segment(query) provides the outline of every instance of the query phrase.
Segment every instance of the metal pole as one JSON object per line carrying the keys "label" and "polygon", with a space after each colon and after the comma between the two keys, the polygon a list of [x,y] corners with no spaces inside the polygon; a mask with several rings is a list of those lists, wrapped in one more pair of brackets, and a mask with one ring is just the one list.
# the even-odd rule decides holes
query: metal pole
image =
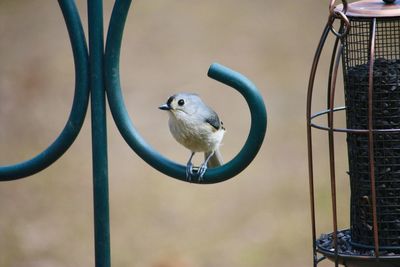
{"label": "metal pole", "polygon": [[95,251],[95,267],[110,267],[110,242],[109,219],[108,175],[107,139],[106,118],[106,110],[105,89],[103,77],[103,62],[104,48],[103,25],[103,9],[102,0],[88,0],[89,43],[90,58],[89,56],[90,68],[91,108],[92,124],[92,148],[93,170],[94,217]]}
{"label": "metal pole", "polygon": [[373,79],[375,59],[375,51],[376,29],[376,18],[374,18],[371,26],[370,49],[369,77],[368,94],[368,133],[369,167],[371,187],[372,208],[373,224],[374,246],[375,256],[379,259],[379,236],[378,232],[377,211],[376,191],[375,166],[374,148],[373,119],[373,97],[374,83]]}
{"label": "metal pole", "polygon": [[312,95],[313,95],[314,83],[319,61],[326,40],[330,30],[330,23],[327,23],[324,30],[319,43],[316,53],[315,53],[309,79],[307,97],[307,106],[306,110],[307,124],[307,134],[308,156],[309,184],[311,213],[312,231],[313,260],[313,266],[316,267],[318,263],[318,257],[316,249],[316,225],[315,202],[314,177],[313,154],[311,121],[312,117],[311,113]]}
{"label": "metal pole", "polygon": [[[336,52],[336,60],[331,62],[330,72],[331,71],[329,80],[330,80],[328,100],[328,107],[329,111],[328,116],[328,124],[329,130],[328,134],[329,144],[330,173],[331,185],[332,212],[333,222],[333,240],[335,260],[335,267],[339,267],[338,236],[337,238],[338,229],[337,206],[336,180],[335,162],[335,158],[334,131],[333,132],[334,124],[334,100],[336,87],[336,83],[338,72],[338,68],[340,60],[341,55],[343,50],[343,46],[342,42],[337,50],[337,44],[336,42],[335,47],[334,55]],[[335,64],[332,66],[333,62]]]}

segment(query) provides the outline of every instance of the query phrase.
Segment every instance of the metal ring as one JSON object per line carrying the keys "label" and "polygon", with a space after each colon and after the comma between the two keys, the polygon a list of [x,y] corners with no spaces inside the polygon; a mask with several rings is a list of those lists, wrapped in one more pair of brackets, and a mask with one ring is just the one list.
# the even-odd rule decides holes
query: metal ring
{"label": "metal ring", "polygon": [[[334,14],[333,13],[336,7],[335,4],[336,0],[331,0],[329,6],[329,10],[330,14]],[[346,13],[348,9],[348,2],[346,0],[342,0],[343,7],[342,12]]]}
{"label": "metal ring", "polygon": [[[130,118],[125,105],[121,90],[119,67],[121,44],[124,27],[131,0],[116,0],[110,21],[105,52],[105,77],[107,96],[111,112],[115,122],[121,134],[130,147],[145,161],[150,165],[161,172],[171,177],[184,181],[186,181],[186,166],[174,162],[166,158],[152,148],[136,130]],[[222,182],[235,176],[245,169],[255,157],[259,150],[263,142],[265,136],[267,125],[267,112],[261,95],[253,83],[242,75],[219,64],[212,64],[209,70],[208,76],[225,84],[232,87],[240,92],[247,102],[249,106],[251,115],[251,125],[249,134],[245,144],[238,154],[233,159],[222,166],[215,168],[208,169],[204,176],[202,181],[193,181],[191,182],[207,184]]]}
{"label": "metal ring", "polygon": [[[310,126],[317,129],[327,131],[339,132],[344,133],[364,134],[368,134],[369,130],[367,129],[361,129],[343,128],[339,128],[331,127],[323,125],[316,123],[313,122],[313,120],[319,117],[321,117],[330,113],[331,112],[337,112],[346,110],[346,107],[342,106],[344,107],[337,107],[332,110],[330,109],[323,110],[319,112],[315,113],[310,116]],[[400,133],[400,128],[396,128],[392,129],[373,129],[372,131],[375,133]]]}
{"label": "metal ring", "polygon": [[[343,11],[339,11],[335,10],[331,14],[329,18],[330,28],[331,32],[336,36],[341,39],[345,37],[348,33],[350,30],[351,26],[350,22],[348,18]],[[333,26],[333,21],[334,23],[335,19],[340,19],[342,23],[342,25],[339,31],[336,31]]]}
{"label": "metal ring", "polygon": [[53,143],[45,150],[33,158],[13,165],[4,166],[0,166],[0,181],[7,181],[14,180],[26,177],[41,171],[49,166],[62,156],[67,149],[71,146],[79,133],[84,121],[88,104],[89,97],[88,66],[88,53],[84,33],[78,12],[74,0],[59,0],[59,4],[63,14],[68,31],[73,52],[75,69],[75,90],[72,108],[67,122],[61,133]]}

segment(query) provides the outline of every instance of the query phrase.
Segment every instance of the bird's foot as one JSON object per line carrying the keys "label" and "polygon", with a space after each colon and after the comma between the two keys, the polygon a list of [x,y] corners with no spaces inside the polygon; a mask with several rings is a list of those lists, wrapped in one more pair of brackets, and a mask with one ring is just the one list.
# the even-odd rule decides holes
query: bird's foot
{"label": "bird's foot", "polygon": [[190,162],[189,161],[186,167],[186,177],[187,181],[191,182],[192,180],[193,174],[194,176],[193,169],[193,164]]}
{"label": "bird's foot", "polygon": [[207,168],[207,165],[203,164],[199,167],[192,166],[194,165],[190,163],[190,164],[187,165],[186,170],[186,178],[188,182],[192,182],[192,178],[197,178],[199,182],[203,181],[203,177],[206,172]]}
{"label": "bird's foot", "polygon": [[197,172],[198,176],[198,180],[200,181],[203,181],[203,177],[207,170],[207,164],[205,164],[203,163],[199,168]]}

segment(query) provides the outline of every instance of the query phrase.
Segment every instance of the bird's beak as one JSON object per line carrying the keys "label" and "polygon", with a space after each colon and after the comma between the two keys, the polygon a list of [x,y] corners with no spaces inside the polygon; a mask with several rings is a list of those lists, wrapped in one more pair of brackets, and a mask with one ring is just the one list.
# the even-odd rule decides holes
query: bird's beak
{"label": "bird's beak", "polygon": [[171,110],[171,109],[170,105],[166,104],[162,104],[164,105],[159,106],[159,109],[164,110],[168,110],[166,111],[170,110]]}

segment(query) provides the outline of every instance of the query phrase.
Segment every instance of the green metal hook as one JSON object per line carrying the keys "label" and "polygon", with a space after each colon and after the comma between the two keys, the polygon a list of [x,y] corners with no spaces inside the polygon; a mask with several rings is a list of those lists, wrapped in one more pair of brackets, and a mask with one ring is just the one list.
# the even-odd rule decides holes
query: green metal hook
{"label": "green metal hook", "polygon": [[[166,158],[159,153],[148,144],[135,128],[128,114],[124,101],[121,89],[119,70],[120,53],[124,27],[131,2],[131,0],[116,0],[109,25],[105,53],[105,78],[108,101],[115,122],[121,134],[130,147],[144,160],[150,165],[161,172],[167,175],[186,182],[186,166],[178,164]],[[245,169],[255,157],[259,150],[263,142],[267,126],[267,113],[263,99],[256,87],[251,81],[241,74],[214,62],[211,66],[208,72],[208,76],[227,85],[232,87],[241,93],[249,105],[251,116],[251,125],[249,134],[244,146],[236,156],[232,160],[217,168],[208,169],[202,181],[193,181],[191,182],[207,184],[222,182],[235,176]]]}
{"label": "green metal hook", "polygon": [[74,0],[59,0],[59,4],[61,8],[68,31],[73,52],[75,69],[75,90],[72,108],[67,122],[64,128],[58,137],[49,147],[39,154],[31,159],[12,165],[4,166],[0,166],[0,181],[7,181],[19,179],[32,175],[48,167],[64,154],[67,149],[71,146],[79,133],[85,118],[88,105],[89,96],[88,69],[88,52],[81,22]]}

